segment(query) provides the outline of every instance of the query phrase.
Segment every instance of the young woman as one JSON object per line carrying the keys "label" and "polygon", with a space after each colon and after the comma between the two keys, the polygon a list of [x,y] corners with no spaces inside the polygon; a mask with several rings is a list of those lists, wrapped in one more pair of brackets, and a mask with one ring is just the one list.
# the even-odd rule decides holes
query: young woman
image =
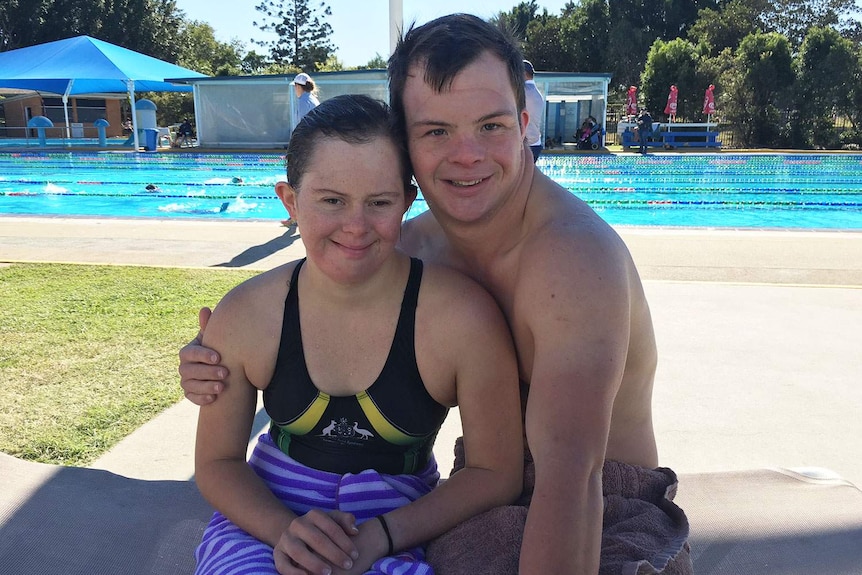
{"label": "young woman", "polygon": [[[516,361],[509,332],[497,304],[478,284],[447,268],[427,265],[396,250],[402,217],[415,197],[407,153],[393,129],[387,105],[363,96],[339,96],[323,103],[305,117],[294,132],[288,151],[288,181],[277,184],[276,193],[297,220],[308,258],[281,266],[248,280],[227,294],[215,309],[203,335],[203,344],[218,351],[230,373],[220,399],[200,409],[196,450],[196,480],[203,494],[217,510],[197,551],[198,573],[430,573],[421,545],[477,513],[512,501],[521,492],[523,452]],[[440,485],[431,447],[449,407],[459,405],[467,456],[466,466]],[[244,460],[258,393],[261,389],[272,427],[261,436],[249,461]]]}
{"label": "young woman", "polygon": [[296,75],[293,82],[294,86],[295,95],[297,99],[294,118],[296,124],[309,112],[318,106],[320,103],[317,97],[317,87],[313,80],[306,73],[301,73]]}

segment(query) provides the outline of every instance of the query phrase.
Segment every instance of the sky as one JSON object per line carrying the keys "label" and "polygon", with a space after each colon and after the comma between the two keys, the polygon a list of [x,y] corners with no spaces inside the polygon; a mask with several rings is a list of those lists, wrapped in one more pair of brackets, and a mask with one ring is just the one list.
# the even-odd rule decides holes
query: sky
{"label": "sky", "polygon": [[[333,30],[332,42],[336,47],[336,57],[346,66],[364,65],[378,54],[385,59],[389,54],[389,0],[325,0],[332,13],[328,21]],[[214,27],[216,39],[226,42],[236,38],[245,44],[247,50],[255,49],[262,54],[262,49],[251,44],[250,39],[264,39],[265,35],[252,25],[253,21],[261,19],[262,14],[254,8],[264,0],[176,0],[177,6],[186,13],[188,19],[201,21]],[[502,11],[510,11],[521,0],[472,0],[468,9],[466,0],[403,0],[403,20],[406,27],[413,22],[421,24],[440,16],[456,12],[468,12],[486,19]],[[539,12],[546,8],[549,14],[559,15],[567,0],[538,0]],[[315,7],[319,5],[320,0],[311,0],[308,5]]]}

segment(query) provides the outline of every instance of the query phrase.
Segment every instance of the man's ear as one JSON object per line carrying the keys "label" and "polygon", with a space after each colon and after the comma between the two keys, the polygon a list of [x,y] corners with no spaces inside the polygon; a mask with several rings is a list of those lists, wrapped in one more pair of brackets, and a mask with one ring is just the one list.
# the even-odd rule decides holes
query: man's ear
{"label": "man's ear", "polygon": [[296,218],[296,191],[290,184],[284,181],[280,181],[276,183],[275,188],[276,193],[279,198],[291,217]]}
{"label": "man's ear", "polygon": [[529,113],[525,107],[520,114],[520,126],[521,132],[523,137],[526,137],[526,130],[529,123]]}

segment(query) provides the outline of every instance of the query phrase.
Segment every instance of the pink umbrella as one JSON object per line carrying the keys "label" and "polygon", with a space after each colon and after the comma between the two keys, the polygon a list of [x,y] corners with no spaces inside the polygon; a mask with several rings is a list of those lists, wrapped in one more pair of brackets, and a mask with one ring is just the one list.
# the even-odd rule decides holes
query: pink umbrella
{"label": "pink umbrella", "polygon": [[671,85],[670,90],[668,97],[666,106],[664,110],[665,113],[668,114],[670,122],[674,122],[676,117],[677,109],[678,89],[676,85]]}
{"label": "pink umbrella", "polygon": [[710,84],[706,90],[704,96],[703,113],[707,115],[707,121],[710,122],[710,116],[715,113],[715,107],[714,94],[713,92],[715,88],[714,84]]}
{"label": "pink umbrella", "polygon": [[637,86],[630,86],[627,93],[625,109],[627,115],[632,116],[637,115]]}

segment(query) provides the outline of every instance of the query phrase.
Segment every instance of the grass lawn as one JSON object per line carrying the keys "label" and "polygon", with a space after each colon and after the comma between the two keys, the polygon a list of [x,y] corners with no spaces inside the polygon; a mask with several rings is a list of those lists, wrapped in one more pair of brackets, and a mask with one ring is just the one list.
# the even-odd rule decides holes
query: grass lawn
{"label": "grass lawn", "polygon": [[179,348],[192,338],[197,330],[197,310],[204,305],[214,306],[230,288],[259,272],[244,270],[219,270],[48,264],[16,264],[0,269],[0,451],[27,460],[85,467],[142,424],[182,398],[177,369]]}

